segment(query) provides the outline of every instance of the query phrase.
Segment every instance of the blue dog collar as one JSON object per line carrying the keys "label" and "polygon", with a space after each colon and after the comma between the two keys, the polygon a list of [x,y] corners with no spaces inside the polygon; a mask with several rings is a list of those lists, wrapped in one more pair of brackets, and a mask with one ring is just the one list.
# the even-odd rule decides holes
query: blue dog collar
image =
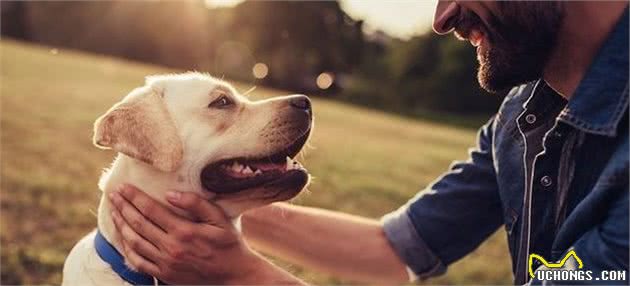
{"label": "blue dog collar", "polygon": [[[124,257],[108,242],[99,230],[97,230],[94,241],[96,251],[101,258],[110,265],[113,270],[124,280],[133,285],[154,285],[154,277],[143,273],[137,272],[127,267],[124,261]],[[157,281],[159,285],[168,285],[158,280]]]}

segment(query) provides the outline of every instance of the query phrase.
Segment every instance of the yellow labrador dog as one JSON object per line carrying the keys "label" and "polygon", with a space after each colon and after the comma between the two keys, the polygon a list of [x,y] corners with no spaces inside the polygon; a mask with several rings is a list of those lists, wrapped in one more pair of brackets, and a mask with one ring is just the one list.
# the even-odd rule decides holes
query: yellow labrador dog
{"label": "yellow labrador dog", "polygon": [[110,206],[106,196],[124,183],[133,184],[167,206],[165,195],[168,190],[190,191],[201,194],[222,207],[228,216],[236,218],[245,210],[294,197],[308,184],[310,175],[298,162],[293,160],[308,139],[312,126],[312,111],[309,99],[302,95],[283,96],[259,101],[250,101],[225,82],[199,73],[186,73],[148,77],[145,86],[135,89],[95,122],[94,144],[100,148],[111,149],[119,153],[112,165],[101,177],[99,188],[105,193],[98,208],[98,229],[84,237],[73,249],[66,260],[63,272],[63,285],[115,285],[148,284],[143,275],[126,268],[117,236],[110,214]]}

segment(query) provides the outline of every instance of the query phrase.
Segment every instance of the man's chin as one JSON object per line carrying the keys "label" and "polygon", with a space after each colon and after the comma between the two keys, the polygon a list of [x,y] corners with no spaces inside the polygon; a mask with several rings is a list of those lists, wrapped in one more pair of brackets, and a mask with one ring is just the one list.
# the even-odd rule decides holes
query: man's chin
{"label": "man's chin", "polygon": [[484,72],[483,67],[480,67],[478,74],[478,81],[481,88],[490,93],[496,94],[501,93],[523,83],[519,81],[509,80],[503,78],[495,77],[492,75]]}
{"label": "man's chin", "polygon": [[502,93],[516,86],[529,82],[538,78],[542,75],[539,69],[532,66],[525,68],[519,63],[511,63],[501,59],[509,57],[501,57],[497,55],[492,55],[490,50],[482,51],[478,54],[479,66],[477,77],[481,88],[491,93]]}
{"label": "man's chin", "polygon": [[479,68],[477,76],[478,80],[478,82],[481,88],[490,93],[497,93],[504,89],[503,85],[498,85],[496,82],[495,78],[489,73],[488,69],[489,68],[482,64]]}
{"label": "man's chin", "polygon": [[503,77],[494,67],[496,67],[481,54],[478,54],[479,63],[479,67],[477,75],[478,82],[481,88],[491,93],[498,93],[510,87],[507,81],[508,79]]}

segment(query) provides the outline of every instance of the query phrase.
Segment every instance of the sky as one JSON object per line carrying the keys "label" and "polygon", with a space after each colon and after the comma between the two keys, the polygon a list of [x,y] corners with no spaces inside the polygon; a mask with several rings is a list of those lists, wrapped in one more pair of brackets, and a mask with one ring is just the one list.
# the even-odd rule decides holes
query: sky
{"label": "sky", "polygon": [[355,19],[363,19],[369,29],[380,29],[393,36],[405,39],[411,36],[424,33],[430,29],[437,0],[341,0],[340,3],[343,10],[349,15]]}
{"label": "sky", "polygon": [[[340,0],[340,4],[343,10],[354,19],[364,19],[367,32],[379,29],[393,36],[406,39],[414,35],[422,34],[430,29],[435,7],[437,0]],[[208,7],[225,6],[234,6],[244,0],[205,0]]]}

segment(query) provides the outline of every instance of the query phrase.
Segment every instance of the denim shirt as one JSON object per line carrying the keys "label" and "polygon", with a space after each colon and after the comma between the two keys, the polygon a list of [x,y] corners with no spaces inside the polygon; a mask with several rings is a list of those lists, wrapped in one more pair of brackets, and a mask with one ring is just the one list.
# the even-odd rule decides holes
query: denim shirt
{"label": "denim shirt", "polygon": [[[446,272],[446,267],[472,251],[501,226],[505,227],[511,257],[515,284],[539,284],[543,282],[530,278],[528,271],[528,258],[531,253],[536,253],[550,262],[558,261],[573,249],[583,262],[583,270],[591,270],[595,278],[604,270],[628,270],[629,258],[629,171],[628,96],[629,60],[628,9],[600,49],[575,92],[567,103],[541,92],[548,87],[540,80],[516,87],[509,92],[497,113],[479,130],[477,143],[466,162],[455,162],[448,171],[398,210],[383,217],[383,230],[393,248],[414,274],[421,279]],[[593,281],[587,283],[619,283],[628,285],[628,281]],[[555,281],[573,284],[585,283],[577,281]],[[541,124],[547,124],[541,135],[540,128]]]}

